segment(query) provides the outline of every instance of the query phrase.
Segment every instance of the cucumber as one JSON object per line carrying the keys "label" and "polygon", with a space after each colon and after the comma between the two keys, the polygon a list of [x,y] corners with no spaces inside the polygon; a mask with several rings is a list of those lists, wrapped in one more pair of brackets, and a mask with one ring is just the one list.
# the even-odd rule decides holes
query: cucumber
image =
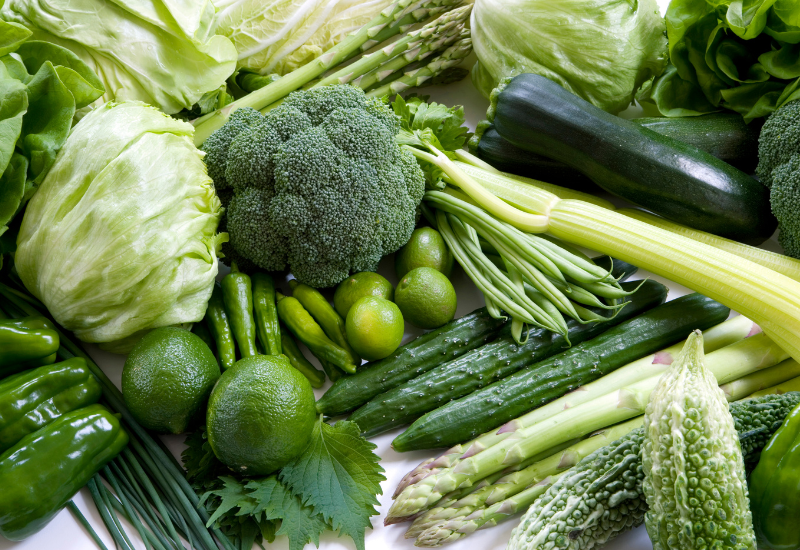
{"label": "cucumber", "polygon": [[769,190],[745,173],[692,146],[601,110],[540,75],[523,74],[506,81],[493,93],[489,116],[500,136],[518,147],[563,162],[585,174],[605,190],[666,218],[696,229],[749,244],[759,244],[772,235],[778,224],[770,209]]}
{"label": "cucumber", "polygon": [[[537,362],[503,379],[486,386],[462,398],[448,403],[416,420],[406,431],[395,439],[392,444],[395,450],[404,451],[448,446],[474,438],[564,394],[601,377],[629,363],[673,344],[685,338],[695,329],[703,330],[724,321],[730,312],[728,308],[710,298],[694,293],[666,303],[610,329],[598,336],[542,361]],[[476,370],[473,363],[468,371],[459,374],[465,378],[473,376]]]}
{"label": "cucumber", "polygon": [[[634,123],[693,146],[747,173],[754,171],[758,161],[758,130],[759,122],[745,123],[742,116],[737,113],[713,113],[695,117],[657,117],[631,119]],[[477,156],[499,170],[556,184],[586,192],[597,192],[599,188],[594,182],[575,168],[563,163],[518,147],[510,143],[499,134],[492,124],[486,122],[481,124],[470,142],[470,149]]]}
{"label": "cucumber", "polygon": [[[354,374],[337,380],[317,402],[317,412],[330,416],[340,415],[354,410],[377,395],[392,389],[432,369],[442,363],[458,357],[497,338],[504,325],[503,321],[491,318],[484,307],[425,334],[400,347],[391,357],[364,365]],[[612,275],[620,281],[626,280],[639,269],[635,266],[608,256],[599,256],[591,260],[607,270],[610,266]]]}
{"label": "cucumber", "polygon": [[[532,363],[538,362],[562,351],[568,345],[564,337],[540,328],[530,328],[525,344],[518,345],[507,332],[495,341],[439,366],[387,392],[378,395],[353,413],[349,420],[356,422],[365,436],[372,436],[412,422],[427,412],[505,377]],[[614,319],[603,323],[581,324],[571,318],[567,321],[570,342],[574,345],[592,338],[629,319],[665,302],[668,290],[665,286],[652,280],[623,283],[623,289],[632,290],[641,284],[641,288],[628,298],[629,302]]]}

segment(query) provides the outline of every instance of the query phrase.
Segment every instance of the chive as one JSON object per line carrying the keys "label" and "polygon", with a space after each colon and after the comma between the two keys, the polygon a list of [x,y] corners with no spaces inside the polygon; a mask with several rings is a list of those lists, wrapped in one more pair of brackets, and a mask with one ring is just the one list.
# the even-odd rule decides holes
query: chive
{"label": "chive", "polygon": [[71,500],[67,503],[67,507],[73,515],[83,526],[94,541],[101,550],[108,550],[108,549],[98,535],[89,522],[74,502]]}

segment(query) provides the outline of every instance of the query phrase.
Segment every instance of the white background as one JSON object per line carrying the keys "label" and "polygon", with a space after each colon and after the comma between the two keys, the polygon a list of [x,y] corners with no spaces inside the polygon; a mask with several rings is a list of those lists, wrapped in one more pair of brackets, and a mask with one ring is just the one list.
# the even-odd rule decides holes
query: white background
{"label": "white background", "polygon": [[[376,453],[380,456],[387,480],[381,485],[383,494],[379,496],[380,504],[377,510],[381,515],[372,517],[373,530],[367,531],[366,546],[368,550],[392,549],[407,550],[414,548],[413,541],[404,539],[406,524],[383,527],[383,519],[391,503],[391,495],[403,475],[423,460],[434,455],[433,451],[420,451],[400,454],[391,450],[390,443],[402,430],[396,430],[371,439],[377,446]],[[42,531],[20,543],[11,543],[0,537],[0,550],[37,550],[48,549],[71,550],[87,550],[96,548],[95,544],[68,511],[64,510]],[[473,88],[468,80],[445,87],[429,88],[424,91],[436,101],[450,105],[463,103],[471,129],[483,118],[488,104]],[[487,550],[499,550],[505,548],[511,530],[518,522],[517,518],[496,527],[480,531],[449,546],[454,550],[474,549]],[[458,297],[457,318],[484,305],[483,298],[458,266],[452,278]],[[115,547],[102,522],[87,491],[83,488],[74,500],[98,532],[108,548]],[[641,527],[616,539],[604,547],[611,550],[648,550],[652,548],[644,528]],[[119,385],[124,358],[91,348],[90,353],[112,380]],[[321,537],[320,548],[326,550],[355,549],[353,542],[347,537],[338,538],[335,533],[327,532]],[[650,277],[667,284],[670,289],[669,300],[689,292],[686,288],[640,270],[634,278]],[[393,259],[389,257],[382,262],[379,271],[393,283],[397,283],[393,267]],[[182,436],[163,437],[169,447],[177,457],[183,449]],[[289,549],[286,537],[279,537],[270,547],[279,550]],[[406,324],[405,343],[422,332]],[[144,548],[134,529],[129,529],[128,533],[138,548]],[[776,252],[781,250],[774,237],[763,246]],[[658,0],[664,10],[666,0]],[[318,398],[324,390],[314,390]],[[629,110],[625,115],[635,115],[635,111]],[[284,292],[289,290],[285,284]]]}

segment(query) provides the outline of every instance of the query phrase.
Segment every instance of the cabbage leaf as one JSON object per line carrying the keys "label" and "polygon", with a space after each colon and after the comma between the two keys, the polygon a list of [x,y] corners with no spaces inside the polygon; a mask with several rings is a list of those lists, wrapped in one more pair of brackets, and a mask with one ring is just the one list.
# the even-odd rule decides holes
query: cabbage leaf
{"label": "cabbage leaf", "polygon": [[472,38],[478,61],[472,72],[473,83],[487,99],[501,79],[523,73],[534,73],[547,77],[578,96],[611,113],[616,113],[626,108],[633,100],[637,90],[662,72],[667,62],[667,46],[664,23],[655,0],[476,0],[472,16]]}
{"label": "cabbage leaf", "polygon": [[217,272],[217,249],[226,236],[215,234],[222,208],[199,152],[192,143],[193,127],[139,102],[107,103],[89,113],[75,127],[23,215],[14,264],[24,285],[47,306],[57,322],[84,341],[100,343],[112,351],[125,352],[148,330],[156,327],[189,323],[202,320]]}

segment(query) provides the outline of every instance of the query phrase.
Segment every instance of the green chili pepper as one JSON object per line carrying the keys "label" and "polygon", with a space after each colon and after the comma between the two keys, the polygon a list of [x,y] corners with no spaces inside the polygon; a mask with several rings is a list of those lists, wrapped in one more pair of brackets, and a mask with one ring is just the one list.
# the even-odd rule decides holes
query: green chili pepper
{"label": "green chili pepper", "polygon": [[225,370],[233,366],[236,361],[236,348],[228,316],[225,310],[222,288],[218,283],[215,283],[209,302],[206,313],[205,318],[206,323],[213,337],[216,344],[218,358],[221,366]]}
{"label": "green chili pepper", "polygon": [[325,380],[325,374],[314,367],[306,358],[302,353],[297,344],[287,330],[281,330],[280,335],[283,353],[289,360],[293,367],[302,373],[309,381],[314,388],[321,388]]}
{"label": "green chili pepper", "polygon": [[754,525],[760,548],[779,550],[800,550],[800,532],[796,527],[797,518],[800,517],[800,405],[788,415],[762,451],[759,461],[750,478],[750,502]]}
{"label": "green chili pepper", "polygon": [[31,368],[55,362],[56,358],[56,352],[59,347],[59,337],[51,322],[45,318],[40,316],[17,319],[6,319],[0,320],[0,379],[10,374]]}
{"label": "green chili pepper", "polygon": [[193,324],[191,332],[201,338],[206,344],[212,352],[216,355],[216,345],[213,337],[204,319],[202,321]]}
{"label": "green chili pepper", "polygon": [[224,305],[241,358],[257,355],[255,322],[253,315],[253,300],[250,277],[246,274],[239,271],[234,262],[231,267],[231,272],[222,279],[221,285],[223,293]]}
{"label": "green chili pepper", "polygon": [[347,341],[345,329],[345,321],[336,311],[319,291],[307,285],[299,283],[295,280],[290,280],[289,284],[293,291],[293,295],[317,322],[329,338],[335,343],[347,351],[353,363],[357,366],[361,365],[362,360],[352,349]]}
{"label": "green chili pepper", "polygon": [[345,375],[341,370],[332,364],[327,361],[318,358],[322,367],[324,371],[327,375],[331,382],[335,382],[343,376]]}
{"label": "green chili pepper", "polygon": [[280,329],[276,305],[276,299],[274,282],[272,277],[265,273],[257,272],[252,275],[254,310],[255,314],[257,335],[266,355],[278,355],[282,353],[281,346],[284,338]]}
{"label": "green chili pepper", "polygon": [[277,292],[277,307],[279,318],[298,340],[305,344],[320,361],[327,361],[347,372],[354,374],[356,367],[346,350],[336,344],[327,337],[322,329],[296,298],[286,297]]}
{"label": "green chili pepper", "polygon": [[0,453],[13,446],[25,436],[42,428],[63,414],[97,402],[102,394],[102,388],[89,369],[84,359],[76,357],[56,364],[43,366],[10,376],[0,382]]}
{"label": "green chili pepper", "polygon": [[91,478],[98,471],[124,448],[128,441],[128,435],[121,427],[119,419],[104,407],[96,404],[64,414],[45,427],[21,439],[17,444],[0,455],[0,534],[12,541],[22,540],[44,527]]}

